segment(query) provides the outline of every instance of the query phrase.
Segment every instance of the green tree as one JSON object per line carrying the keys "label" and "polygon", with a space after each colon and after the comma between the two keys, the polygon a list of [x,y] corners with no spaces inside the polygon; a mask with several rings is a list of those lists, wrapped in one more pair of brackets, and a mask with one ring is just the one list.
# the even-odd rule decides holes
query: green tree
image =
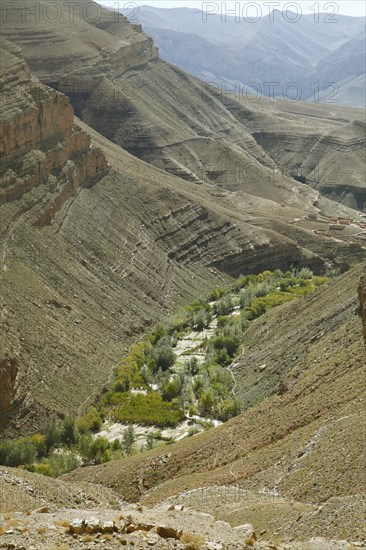
{"label": "green tree", "polygon": [[131,383],[130,379],[126,373],[125,373],[115,382],[114,386],[114,390],[117,392],[126,392],[130,391]]}
{"label": "green tree", "polygon": [[164,401],[170,401],[175,398],[179,396],[180,392],[180,386],[178,381],[176,380],[171,380],[173,381],[168,381],[163,383],[162,386],[162,397]]}
{"label": "green tree", "polygon": [[123,434],[122,441],[122,447],[124,451],[127,455],[131,455],[133,451],[133,447],[135,440],[135,434],[134,429],[132,425],[129,425],[125,430]]}
{"label": "green tree", "polygon": [[185,367],[186,371],[189,375],[193,376],[197,375],[199,371],[199,367],[197,358],[196,357],[192,357],[186,362]]}
{"label": "green tree", "polygon": [[46,424],[44,432],[45,436],[45,443],[48,452],[52,448],[60,444],[61,438],[61,432],[59,423],[55,415],[51,415],[51,416]]}
{"label": "green tree", "polygon": [[176,357],[171,345],[170,340],[169,342],[163,337],[159,342],[157,346],[153,350],[152,357],[155,361],[156,367],[157,369],[161,368],[164,372],[165,371],[172,367],[175,361]]}
{"label": "green tree", "polygon": [[211,415],[213,412],[215,404],[215,399],[213,394],[211,390],[208,390],[203,393],[199,401],[199,405],[200,411],[202,415]]}
{"label": "green tree", "polygon": [[90,431],[95,432],[100,431],[102,424],[102,420],[100,415],[95,408],[91,408],[88,412],[76,421],[76,427],[80,433],[86,433]]}
{"label": "green tree", "polygon": [[153,449],[155,445],[155,440],[154,435],[153,433],[149,433],[147,436],[146,440],[146,444],[145,446],[147,450]]}
{"label": "green tree", "polygon": [[61,442],[69,446],[75,445],[78,441],[80,435],[77,429],[75,421],[72,417],[66,417],[63,423],[61,431]]}
{"label": "green tree", "polygon": [[16,467],[21,465],[32,464],[36,460],[37,454],[37,450],[30,437],[26,437],[15,440],[6,440],[0,443],[0,463],[5,466]]}
{"label": "green tree", "polygon": [[299,279],[300,278],[307,279],[312,279],[313,275],[313,273],[308,267],[305,267],[301,268],[298,274]]}

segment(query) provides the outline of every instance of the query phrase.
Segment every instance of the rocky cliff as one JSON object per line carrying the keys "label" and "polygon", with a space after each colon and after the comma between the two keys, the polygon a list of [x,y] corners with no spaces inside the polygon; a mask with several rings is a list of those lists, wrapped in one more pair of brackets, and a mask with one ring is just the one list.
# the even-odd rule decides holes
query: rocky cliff
{"label": "rocky cliff", "polygon": [[[66,18],[51,26],[43,20],[31,25],[32,17],[22,23],[22,12],[3,3],[11,11],[4,19],[4,32],[22,44],[25,59],[49,87],[32,77],[17,48],[5,43],[2,50],[2,124],[5,129],[1,143],[3,160],[1,218],[1,281],[3,340],[2,358],[16,359],[17,371],[9,376],[6,404],[9,431],[31,431],[39,428],[50,411],[77,414],[108,384],[114,366],[124,354],[127,346],[170,310],[230,280],[228,276],[277,268],[287,269],[292,262],[322,271],[328,258],[346,263],[364,254],[362,247],[322,240],[305,227],[295,228],[289,221],[315,210],[313,203],[319,194],[284,175],[238,120],[212,92],[203,92],[199,82],[156,58],[156,50],[139,27],[102,17],[93,24],[81,17],[72,24]],[[112,142],[83,122],[74,123],[69,99],[57,90],[65,88],[72,103],[88,121],[116,143]],[[149,164],[120,148],[120,144],[147,160]],[[78,9],[86,6],[95,9],[95,4],[82,2]],[[47,4],[52,11],[59,4]]]}
{"label": "rocky cliff", "polygon": [[[33,77],[23,60],[20,50],[5,40],[1,40],[1,120],[0,154],[2,159],[0,204],[17,200],[24,201],[24,208],[27,208],[27,192],[38,193],[38,201],[42,202],[39,217],[33,221],[38,224],[50,223],[58,210],[68,198],[75,194],[80,186],[85,184],[90,185],[104,174],[107,169],[106,159],[101,151],[91,146],[89,136],[74,125],[73,110],[67,97],[43,85]],[[2,230],[6,230],[6,222]]]}
{"label": "rocky cliff", "polygon": [[363,332],[365,343],[365,347],[366,345],[366,266],[365,268],[359,285],[358,292],[360,305],[359,310],[359,312],[362,318],[363,324]]}
{"label": "rocky cliff", "polygon": [[41,81],[68,95],[72,100],[75,111],[79,114],[93,91],[106,78],[113,80],[132,68],[142,68],[159,56],[151,38],[143,33],[140,25],[131,25],[123,15],[118,13],[116,5],[112,10],[105,9],[95,3],[84,0],[80,2],[63,2],[59,0],[51,4],[43,0],[36,3],[27,0],[20,5],[1,4],[2,35],[20,46],[24,51],[30,70],[39,77]]}

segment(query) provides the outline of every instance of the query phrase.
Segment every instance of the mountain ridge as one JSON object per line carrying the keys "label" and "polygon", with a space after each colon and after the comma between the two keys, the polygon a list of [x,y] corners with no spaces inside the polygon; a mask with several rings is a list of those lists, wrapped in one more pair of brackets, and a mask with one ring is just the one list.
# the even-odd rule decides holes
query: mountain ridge
{"label": "mountain ridge", "polygon": [[[347,97],[347,87],[341,84],[344,79],[365,74],[364,57],[364,41],[357,39],[357,33],[361,38],[364,31],[364,18],[325,13],[303,14],[275,10],[269,14],[263,15],[262,9],[255,20],[241,12],[237,17],[219,10],[207,13],[189,8],[156,8],[149,6],[141,6],[131,14],[127,8],[125,14],[141,24],[146,32],[152,36],[159,48],[162,57],[202,79],[219,85],[225,82],[240,83],[244,87],[260,89],[262,94],[281,98],[313,101],[314,89],[320,86],[320,91],[325,91],[330,82],[337,87],[337,99],[341,104],[358,107],[365,107],[365,90],[361,80],[360,87]],[[341,55],[345,58],[342,76],[336,67]],[[329,69],[329,61],[335,58],[333,70]],[[268,83],[277,84],[273,89],[268,89]]]}
{"label": "mountain ridge", "polygon": [[[14,97],[29,98],[29,107],[37,132],[44,112],[47,125],[60,121],[59,115],[47,110],[46,97],[56,99],[68,115],[58,130],[41,138],[36,132],[24,143],[14,141],[2,177],[6,190],[2,207],[2,247],[6,254],[2,263],[3,343],[2,374],[7,390],[3,429],[36,429],[50,412],[80,411],[101,391],[130,341],[157,321],[161,313],[195,297],[217,284],[244,273],[279,267],[286,270],[290,264],[307,265],[320,273],[332,261],[344,269],[365,254],[361,241],[351,235],[343,240],[320,237],[305,226],[294,227],[292,220],[317,212],[320,207],[341,216],[357,217],[358,211],[322,199],[319,192],[278,171],[272,150],[269,155],[250,134],[257,125],[277,119],[272,114],[228,101],[229,110],[214,90],[204,90],[196,79],[157,59],[152,41],[123,18],[117,23],[105,12],[99,24],[111,33],[75,19],[74,28],[67,25],[66,36],[78,29],[88,48],[81,51],[81,58],[62,58],[63,69],[52,61],[63,53],[57,41],[49,44],[49,63],[42,66],[38,80],[28,72],[26,81],[14,79],[14,72],[27,70],[23,61],[13,57],[14,70],[1,65],[12,92],[1,95],[9,129],[22,128]],[[15,10],[5,26],[5,35],[24,42],[24,59],[38,67],[40,37],[54,33],[44,26],[14,25],[20,11]],[[108,77],[114,49],[130,59],[122,67],[123,76]],[[121,44],[121,36],[137,37],[131,57],[131,47]],[[120,109],[117,127],[108,122],[117,105]],[[177,107],[172,91],[179,97],[192,95],[189,101]],[[74,122],[71,105],[84,116],[85,121]],[[90,59],[80,75],[75,68],[87,55]],[[107,46],[107,65],[100,65],[100,53]],[[56,393],[52,380],[55,375],[64,382]],[[88,91],[84,98],[79,94],[86,81]],[[31,325],[21,322],[26,314],[32,321]],[[57,35],[62,37],[63,25],[57,26]],[[94,344],[97,336],[103,339],[100,347]],[[241,116],[251,128],[239,124]],[[61,76],[60,91],[54,78]],[[119,146],[138,154],[138,159]],[[91,45],[95,35],[99,47]],[[159,99],[152,106],[151,97]]]}

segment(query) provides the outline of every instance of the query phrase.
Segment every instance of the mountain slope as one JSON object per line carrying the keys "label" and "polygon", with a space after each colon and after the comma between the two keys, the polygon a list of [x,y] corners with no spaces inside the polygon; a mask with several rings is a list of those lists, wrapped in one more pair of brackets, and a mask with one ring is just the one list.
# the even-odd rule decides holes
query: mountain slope
{"label": "mountain slope", "polygon": [[321,195],[354,208],[364,211],[366,198],[365,122],[361,111],[357,109],[350,109],[319,103],[313,104],[302,102],[291,103],[277,100],[269,103],[263,99],[256,104],[242,99],[239,107],[236,95],[228,95],[225,102],[227,106],[239,121],[244,121],[256,141],[272,158],[282,172],[295,176],[302,176],[304,181],[316,189],[321,191]]}
{"label": "mountain slope", "polygon": [[[140,158],[173,174],[196,183],[207,182],[216,185],[225,182],[234,187],[244,204],[248,202],[248,195],[265,200],[270,196],[273,201],[301,210],[311,210],[319,195],[286,175],[277,171],[277,160],[270,156],[256,137],[251,135],[250,120],[246,115],[240,119],[228,108],[226,97],[158,58],[153,42],[141,30],[141,26],[129,24],[126,18],[112,10],[105,10],[85,0],[74,5],[75,17],[70,23],[67,11],[62,13],[62,19],[53,27],[22,20],[21,10],[13,9],[8,16],[5,11],[4,34],[18,44],[23,45],[25,58],[43,82],[68,95],[78,116],[108,138]],[[265,115],[263,111],[254,111],[254,115],[273,129],[284,120]],[[86,7],[98,10],[99,16],[95,22],[82,17]],[[323,124],[315,133],[315,139],[319,140],[333,128]],[[49,41],[47,56],[40,48],[41,39]],[[358,207],[358,200],[346,204],[354,208]],[[68,56],[71,45],[75,48],[73,56]],[[333,167],[333,158],[325,166]],[[290,124],[289,133],[295,128]],[[325,151],[331,144],[328,140]],[[264,204],[256,199],[255,204]]]}
{"label": "mountain slope", "polygon": [[[76,481],[92,481],[115,488],[124,498],[150,504],[164,501],[169,497],[178,502],[206,510],[211,507],[216,517],[239,523],[250,520],[256,529],[266,529],[268,536],[275,538],[281,525],[281,537],[293,536],[301,540],[326,533],[333,538],[365,538],[360,499],[365,490],[363,470],[364,373],[365,355],[359,319],[355,315],[357,300],[357,286],[361,271],[360,266],[299,302],[277,308],[259,319],[245,337],[243,353],[234,372],[238,385],[238,394],[250,406],[246,392],[256,393],[259,401],[240,416],[217,428],[170,446],[99,467],[84,468],[67,475],[65,479]],[[311,506],[292,519],[290,510],[294,505],[292,500]],[[271,495],[270,514],[265,513],[265,495]],[[283,382],[273,394],[272,380]],[[206,488],[214,486],[226,486],[220,493]],[[322,513],[312,506],[322,504]],[[256,345],[249,340],[256,334]],[[257,369],[266,360],[266,368]],[[344,510],[340,516],[336,511],[340,507]]]}
{"label": "mountain slope", "polygon": [[[1,145],[3,159],[1,220],[1,297],[2,301],[1,396],[1,429],[31,431],[41,426],[50,411],[75,414],[90,402],[108,381],[113,368],[123,355],[126,345],[159,319],[162,313],[194,297],[241,270],[259,271],[272,266],[286,268],[294,261],[321,269],[325,262],[318,254],[299,245],[292,239],[270,229],[258,227],[225,197],[218,201],[215,188],[183,181],[137,159],[80,122],[75,124],[69,100],[63,95],[39,83],[29,72],[18,49],[7,42],[2,42],[2,123],[6,128]],[[33,131],[29,134],[23,132],[24,120]],[[349,248],[345,242],[344,254]]]}
{"label": "mountain slope", "polygon": [[[152,41],[123,18],[118,22],[104,11],[97,27],[77,17],[71,27],[67,18],[55,26],[22,24],[21,12],[16,6],[5,20],[4,33],[22,43],[24,56],[44,82],[65,91],[83,118],[118,143],[113,143],[82,122],[75,123],[69,99],[32,77],[17,48],[4,42],[2,59],[2,122],[4,126],[1,217],[2,275],[2,348],[1,355],[2,407],[2,429],[31,431],[38,428],[52,409],[59,414],[80,412],[102,390],[128,344],[167,311],[239,273],[279,267],[286,270],[291,263],[321,271],[330,260],[343,268],[366,254],[359,241],[352,237],[337,240],[321,238],[305,227],[294,227],[291,221],[315,211],[319,193],[281,173],[275,163],[238,119],[245,112],[236,101],[231,112],[211,89],[203,96],[200,82],[158,59]],[[329,201],[326,208],[340,215],[358,213]],[[252,120],[274,120],[262,110],[252,113]],[[152,164],[147,164],[120,148],[121,144]],[[48,58],[41,44],[48,36]],[[71,57],[67,55],[71,46],[76,49]]]}
{"label": "mountain slope", "polygon": [[[231,10],[225,4],[207,7],[207,12],[188,8],[175,8],[169,9],[141,6],[136,10],[124,9],[125,15],[142,24],[144,30],[151,35],[158,46],[162,57],[204,80],[230,86],[241,85],[245,93],[251,93],[249,88],[254,86],[256,96],[259,90],[262,95],[293,99],[312,100],[314,87],[320,85],[322,90],[330,83],[336,83],[365,73],[362,37],[360,33],[364,33],[364,18],[354,18],[337,14],[335,6],[324,6],[328,13],[301,14],[300,9],[296,12],[275,10],[270,13],[269,6],[236,6]],[[348,99],[344,91],[336,98],[343,105],[365,106],[365,90],[363,86],[358,95]],[[236,10],[236,16],[231,12]],[[268,83],[275,85],[271,88]]]}

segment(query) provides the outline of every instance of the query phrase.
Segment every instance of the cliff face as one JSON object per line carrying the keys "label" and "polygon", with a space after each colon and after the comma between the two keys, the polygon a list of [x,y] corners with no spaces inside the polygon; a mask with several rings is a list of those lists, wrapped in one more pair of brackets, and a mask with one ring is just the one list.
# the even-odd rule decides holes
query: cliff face
{"label": "cliff face", "polygon": [[64,2],[57,0],[51,4],[43,0],[36,3],[27,0],[20,5],[1,5],[2,25],[2,35],[22,48],[30,70],[40,78],[42,82],[70,96],[76,113],[80,114],[90,95],[104,78],[113,79],[119,77],[131,68],[142,68],[159,56],[151,38],[142,32],[141,25],[131,25],[125,17],[117,11],[118,2],[110,11],[93,2],[86,0],[75,2]]}
{"label": "cliff face", "polygon": [[6,425],[6,421],[12,413],[15,407],[14,399],[16,394],[17,384],[18,367],[16,358],[11,358],[7,356],[0,359],[0,431]]}
{"label": "cliff face", "polygon": [[[160,60],[152,39],[143,32],[140,25],[133,25],[117,11],[118,2],[109,10],[87,0],[64,2],[57,0],[51,4],[43,0],[37,2],[39,17],[35,20],[33,3],[28,0],[18,7],[3,7],[2,22],[4,36],[22,47],[30,69],[45,83],[69,96],[77,116],[109,139],[145,161],[183,179],[198,183],[207,182],[237,193],[245,204],[250,195],[302,210],[313,210],[321,189],[330,198],[354,208],[364,208],[362,129],[356,125],[341,124],[331,114],[326,124],[321,113],[310,114],[312,125],[306,116],[298,130],[298,120],[291,115],[276,114],[248,100],[244,102],[248,108],[241,110],[239,104],[226,89],[214,89]],[[321,185],[315,190],[292,179],[300,170],[311,184],[320,177]],[[343,158],[352,168],[350,177],[344,173]],[[288,109],[295,108],[291,101]],[[338,140],[339,128],[342,135]]]}
{"label": "cliff face", "polygon": [[360,307],[359,311],[362,318],[363,324],[363,332],[365,343],[365,347],[366,345],[366,268],[365,266],[363,273],[359,286],[358,291],[360,306]]}
{"label": "cliff face", "polygon": [[1,116],[0,121],[2,128],[0,139],[0,153],[2,160],[0,204],[24,198],[27,192],[39,188],[38,201],[42,201],[38,218],[33,221],[38,224],[49,223],[66,200],[74,194],[80,186],[96,181],[107,169],[107,162],[102,152],[90,146],[90,137],[74,125],[73,110],[67,97],[41,84],[31,76],[18,48],[3,40],[1,44]]}
{"label": "cliff face", "polygon": [[[294,261],[320,269],[324,266],[323,242],[300,227],[297,233],[287,221],[311,209],[317,194],[275,171],[271,180],[267,173],[275,164],[213,94],[207,93],[203,99],[199,82],[162,62],[155,62],[156,53],[149,38],[127,22],[101,19],[93,25],[86,22],[31,25],[31,17],[23,25],[15,3],[12,23],[4,16],[4,32],[21,43],[26,60],[42,80],[56,87],[52,90],[32,77],[17,48],[4,42],[2,56],[2,132],[1,151],[4,168],[1,183],[1,273],[2,324],[6,340],[0,359],[16,359],[17,372],[11,370],[5,402],[8,413],[16,409],[10,429],[27,430],[39,427],[49,411],[79,413],[107,383],[113,367],[124,354],[125,346],[137,338],[168,311],[229,280],[229,275],[288,266]],[[72,103],[100,132],[152,162],[145,164],[80,121],[74,124],[69,100],[56,90],[66,88]],[[267,218],[279,215],[284,222],[275,229]],[[339,247],[333,246],[328,256],[339,256]],[[72,3],[76,6],[96,6],[89,2]],[[210,183],[219,177],[219,185]]]}

